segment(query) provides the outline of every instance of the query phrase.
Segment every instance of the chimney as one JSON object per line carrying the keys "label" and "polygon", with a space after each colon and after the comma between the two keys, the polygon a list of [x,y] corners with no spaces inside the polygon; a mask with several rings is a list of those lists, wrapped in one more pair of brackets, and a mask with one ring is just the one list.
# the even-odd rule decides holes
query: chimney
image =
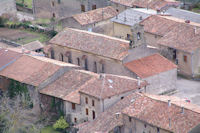
{"label": "chimney", "polygon": [[182,105],[181,109],[181,113],[184,114],[184,107]]}
{"label": "chimney", "polygon": [[190,20],[186,20],[185,23],[190,23]]}
{"label": "chimney", "polygon": [[168,100],[168,107],[172,106],[171,105],[171,100]]}

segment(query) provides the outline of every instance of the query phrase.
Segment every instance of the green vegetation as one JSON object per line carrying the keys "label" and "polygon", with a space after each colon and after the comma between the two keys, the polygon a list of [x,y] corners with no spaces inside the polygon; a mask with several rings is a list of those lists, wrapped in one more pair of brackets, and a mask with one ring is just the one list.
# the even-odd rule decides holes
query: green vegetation
{"label": "green vegetation", "polygon": [[48,126],[44,128],[41,130],[41,133],[60,133],[60,132],[55,130],[52,126]]}
{"label": "green vegetation", "polygon": [[36,21],[32,21],[32,23],[41,25],[45,25],[48,26],[47,23],[48,25],[51,21],[51,19],[40,18],[38,19],[34,20]]}
{"label": "green vegetation", "polygon": [[197,3],[197,5],[196,3],[192,9],[193,12],[200,13],[200,3]]}
{"label": "green vegetation", "polygon": [[16,4],[20,6],[25,7],[32,9],[32,0],[16,0]]}
{"label": "green vegetation", "polygon": [[64,130],[69,127],[69,125],[66,121],[62,115],[59,120],[57,120],[55,124],[53,126],[54,129],[59,129]]}

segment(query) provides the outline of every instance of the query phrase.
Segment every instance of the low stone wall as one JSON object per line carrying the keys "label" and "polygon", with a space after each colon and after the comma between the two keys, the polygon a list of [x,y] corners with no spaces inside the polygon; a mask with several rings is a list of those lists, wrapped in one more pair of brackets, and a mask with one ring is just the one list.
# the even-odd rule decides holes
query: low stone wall
{"label": "low stone wall", "polygon": [[29,8],[24,7],[17,5],[16,6],[17,10],[20,11],[28,13],[33,14],[33,10]]}
{"label": "low stone wall", "polygon": [[0,38],[0,42],[2,42],[15,47],[21,46],[21,45],[12,41]]}

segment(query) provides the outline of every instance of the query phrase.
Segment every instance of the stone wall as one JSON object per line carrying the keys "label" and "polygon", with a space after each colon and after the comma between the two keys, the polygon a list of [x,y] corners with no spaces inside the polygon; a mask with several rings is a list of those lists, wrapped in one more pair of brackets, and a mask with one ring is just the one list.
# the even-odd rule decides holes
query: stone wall
{"label": "stone wall", "polygon": [[16,9],[16,5],[15,0],[0,0],[0,8],[1,6],[0,11],[0,16],[5,13],[7,13],[15,15],[17,11]]}

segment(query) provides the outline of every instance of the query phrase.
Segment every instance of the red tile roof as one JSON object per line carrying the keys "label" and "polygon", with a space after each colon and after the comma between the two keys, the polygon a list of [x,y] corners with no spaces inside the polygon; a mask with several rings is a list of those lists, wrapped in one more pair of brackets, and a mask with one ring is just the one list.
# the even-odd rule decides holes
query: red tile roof
{"label": "red tile roof", "polygon": [[160,46],[161,45],[176,49],[191,53],[192,52],[198,48],[200,48],[200,27],[198,27],[193,25],[182,23],[181,23],[177,26],[163,37],[157,42]]}
{"label": "red tile roof", "polygon": [[[142,121],[146,123],[148,123],[152,125],[172,132],[179,133],[187,133],[193,129],[195,127],[200,124],[200,107],[197,106],[190,103],[188,103],[178,98],[167,96],[160,96],[148,95],[144,94],[144,95],[134,100],[134,103],[133,103],[128,107],[123,110],[122,113]],[[171,100],[171,106],[168,106],[168,100]],[[182,108],[180,107],[184,107],[184,113],[180,113],[182,112]]]}
{"label": "red tile roof", "polygon": [[97,74],[93,74],[95,73],[79,70],[71,70],[67,72],[62,76],[54,82],[45,87],[44,89],[40,90],[40,93],[43,94],[59,98],[64,100],[67,101],[74,103],[80,104],[80,96],[79,91],[81,86],[89,81],[95,76],[97,76]]}
{"label": "red tile roof", "polygon": [[111,2],[117,3],[123,5],[131,7],[138,6],[136,7],[146,8],[150,8],[156,10],[161,10],[161,9],[166,7],[167,6],[177,6],[181,3],[173,0],[169,1],[171,0],[111,0]]}
{"label": "red tile roof", "polygon": [[141,78],[146,78],[155,75],[177,68],[177,66],[173,63],[164,57],[159,54],[155,54],[145,57],[129,62],[123,65],[126,67],[131,71],[138,75]]}
{"label": "red tile roof", "polygon": [[144,31],[152,34],[163,36],[170,31],[176,26],[178,25],[178,22],[174,21],[175,20],[168,19],[158,15],[153,15],[149,17],[140,22],[140,24],[144,26]]}
{"label": "red tile roof", "polygon": [[86,25],[96,23],[102,21],[107,20],[117,15],[117,12],[113,7],[109,6],[108,7],[102,8],[100,8],[86,12],[79,14],[77,14],[73,16],[72,17],[82,25]]}
{"label": "red tile roof", "polygon": [[0,49],[0,71],[10,64],[14,62],[15,60],[21,56],[23,55],[21,54],[7,49],[1,48]]}
{"label": "red tile roof", "polygon": [[[123,109],[127,107],[131,104],[131,100],[140,96],[140,94],[138,93],[133,93],[127,96],[122,100],[121,100],[114,105],[112,106],[104,112],[99,115],[94,121],[88,122],[87,123],[78,125],[77,128],[79,129],[78,133],[108,133],[114,129],[114,128],[118,126],[122,126],[123,124],[123,120],[121,116],[121,113]],[[116,113],[119,113],[119,118],[116,117]]]}
{"label": "red tile roof", "polygon": [[145,81],[141,81],[141,85],[139,87],[138,84],[138,80],[131,78],[123,76],[120,76],[108,74],[102,74],[97,78],[95,78],[91,80],[81,87],[81,88],[80,92],[88,95],[93,96],[100,99],[103,99],[111,97],[115,95],[118,95],[127,92],[131,91],[136,90],[143,87],[147,85],[147,82]]}
{"label": "red tile roof", "polygon": [[34,86],[38,86],[39,85],[44,81],[51,76],[62,67],[51,63],[44,62],[27,55],[24,55],[19,58],[13,63],[1,71],[0,70],[0,75],[8,78],[16,80],[23,83],[29,84]]}
{"label": "red tile roof", "polygon": [[81,30],[68,28],[65,28],[63,31],[58,34],[52,39],[50,41],[51,44],[54,44],[59,45],[73,49],[79,50],[80,51],[87,52],[98,55],[113,59],[122,60],[128,55],[129,43],[128,41],[123,40],[107,36],[99,34]]}

